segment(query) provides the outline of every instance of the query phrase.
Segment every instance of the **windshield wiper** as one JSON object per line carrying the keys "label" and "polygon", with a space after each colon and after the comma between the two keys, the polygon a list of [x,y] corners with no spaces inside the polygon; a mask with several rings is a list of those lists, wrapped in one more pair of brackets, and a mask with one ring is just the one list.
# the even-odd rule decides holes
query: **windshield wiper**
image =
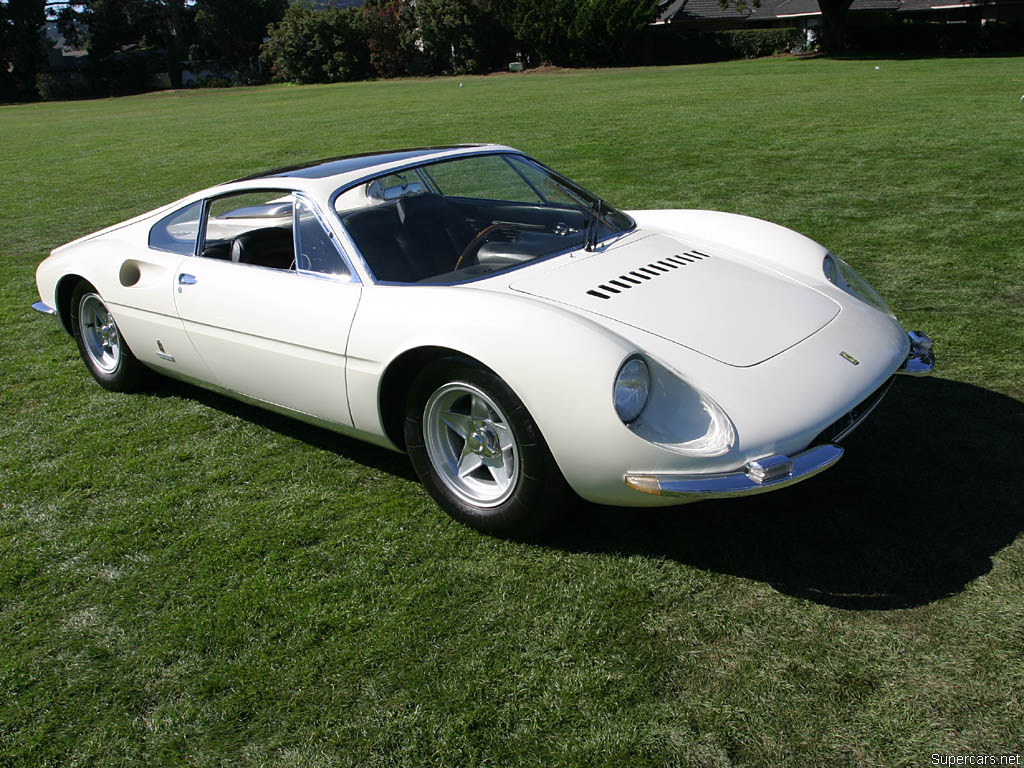
{"label": "windshield wiper", "polygon": [[584,251],[591,252],[596,248],[599,235],[599,225],[602,213],[603,201],[598,197],[592,204],[589,211],[589,216],[585,233],[585,238]]}

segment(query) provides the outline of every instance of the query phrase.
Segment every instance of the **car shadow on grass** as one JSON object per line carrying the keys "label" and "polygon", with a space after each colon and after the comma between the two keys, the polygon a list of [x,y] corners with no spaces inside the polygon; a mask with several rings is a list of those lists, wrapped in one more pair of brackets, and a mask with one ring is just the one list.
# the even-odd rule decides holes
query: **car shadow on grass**
{"label": "car shadow on grass", "polygon": [[569,551],[636,554],[667,558],[700,568],[769,583],[780,592],[843,609],[897,609],[922,605],[961,591],[969,582],[992,569],[992,557],[1024,531],[1024,507],[1020,500],[1020,462],[1024,455],[1024,404],[1009,397],[970,385],[942,379],[899,380],[869,420],[844,442],[847,453],[837,466],[818,477],[778,493],[656,510],[636,510],[580,505],[546,540],[544,544]]}
{"label": "car shadow on grass", "polygon": [[417,483],[417,478],[405,455],[328,430],[203,388],[171,379],[162,379],[159,386],[150,393],[156,397],[174,397],[191,400],[239,418],[282,435],[305,443],[316,448],[331,452],[357,463]]}
{"label": "car shadow on grass", "polygon": [[[817,477],[777,493],[658,509],[631,509],[578,503],[538,544],[563,550],[667,558],[696,567],[769,583],[780,592],[844,609],[897,609],[922,605],[958,592],[992,567],[991,557],[1024,532],[1024,509],[1019,496],[1019,463],[1024,454],[1024,403],[973,385],[937,379],[899,380],[869,419],[844,442],[847,452],[836,467]],[[166,380],[154,396],[187,398],[366,466],[414,482],[416,478],[405,456],[187,384]]]}

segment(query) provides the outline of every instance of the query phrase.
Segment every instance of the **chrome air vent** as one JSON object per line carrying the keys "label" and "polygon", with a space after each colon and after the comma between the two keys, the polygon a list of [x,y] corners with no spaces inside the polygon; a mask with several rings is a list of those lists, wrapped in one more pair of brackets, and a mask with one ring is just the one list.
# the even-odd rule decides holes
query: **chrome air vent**
{"label": "chrome air vent", "polygon": [[655,261],[609,280],[593,289],[585,291],[588,295],[603,299],[611,299],[615,294],[619,294],[685,266],[692,263],[711,258],[709,254],[694,250],[671,256]]}

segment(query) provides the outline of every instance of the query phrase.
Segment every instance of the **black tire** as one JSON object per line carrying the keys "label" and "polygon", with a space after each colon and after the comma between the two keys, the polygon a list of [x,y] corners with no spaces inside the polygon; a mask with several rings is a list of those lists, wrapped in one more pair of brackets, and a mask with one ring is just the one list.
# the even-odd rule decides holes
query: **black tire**
{"label": "black tire", "polygon": [[99,384],[108,390],[122,392],[136,392],[142,390],[151,382],[150,370],[138,361],[123,338],[103,300],[93,286],[83,280],[76,286],[71,299],[71,321],[72,331],[81,357],[87,368]]}
{"label": "black tire", "polygon": [[[409,392],[404,429],[407,450],[417,476],[440,506],[454,519],[482,532],[504,538],[528,538],[539,533],[576,498],[558,468],[533,418],[509,386],[491,371],[463,358],[446,358],[432,362],[418,376]],[[465,437],[445,420],[442,427],[436,415],[449,401],[452,407],[444,412],[450,416],[486,406],[487,417],[476,419],[469,414],[470,427],[458,426],[470,433]],[[461,440],[461,457],[484,462],[463,478],[458,477],[463,464],[452,465]],[[500,463],[495,474],[486,462]],[[508,487],[497,478],[509,477]]]}

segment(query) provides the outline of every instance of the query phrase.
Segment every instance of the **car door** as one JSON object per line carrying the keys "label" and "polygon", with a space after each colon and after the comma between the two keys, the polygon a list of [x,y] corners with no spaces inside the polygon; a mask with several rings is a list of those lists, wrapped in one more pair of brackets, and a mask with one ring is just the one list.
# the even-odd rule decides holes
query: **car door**
{"label": "car door", "polygon": [[192,381],[209,382],[213,375],[192,344],[176,311],[172,284],[182,260],[196,251],[203,201],[198,200],[166,214],[150,228],[146,250],[126,253],[119,266],[114,287],[107,287],[103,295],[116,319],[119,329],[136,357],[147,365],[174,377]]}
{"label": "car door", "polygon": [[215,384],[242,395],[340,424],[351,425],[345,382],[345,356],[348,334],[359,301],[361,287],[329,228],[324,224],[313,202],[304,196],[275,190],[260,193],[248,190],[244,193],[207,200],[198,255],[183,261],[176,276],[176,309],[192,342],[213,373]]}

